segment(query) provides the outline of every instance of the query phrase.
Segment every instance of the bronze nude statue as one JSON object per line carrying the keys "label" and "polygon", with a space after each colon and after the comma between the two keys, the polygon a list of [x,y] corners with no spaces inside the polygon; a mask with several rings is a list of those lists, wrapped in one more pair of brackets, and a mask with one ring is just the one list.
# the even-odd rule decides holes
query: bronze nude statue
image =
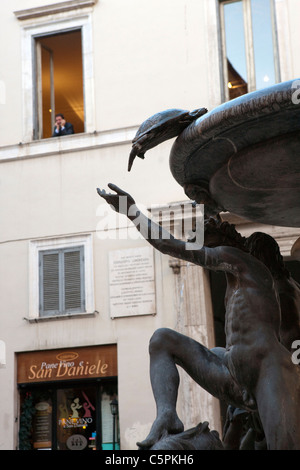
{"label": "bronze nude statue", "polygon": [[[170,151],[170,171],[191,201],[204,205],[204,243],[202,247],[196,242],[179,240],[141,213],[132,196],[113,184],[108,185],[112,193],[97,189],[99,195],[116,211],[126,215],[150,245],[162,253],[214,271],[224,272],[226,277],[225,318],[226,347],[209,349],[193,339],[167,328],[161,328],[154,332],[149,344],[150,362],[150,376],[157,414],[148,436],[137,444],[139,449],[245,449],[300,450],[300,367],[292,361],[293,342],[300,339],[300,287],[286,269],[277,243],[271,236],[257,231],[247,238],[241,236],[233,225],[221,221],[219,213],[225,210],[259,223],[300,228],[299,197],[300,104],[293,101],[293,80],[247,94],[223,104],[208,113],[206,107],[188,111],[173,109],[155,114],[142,124],[133,140],[128,165],[129,172],[136,156],[144,159],[145,152],[166,140],[177,137]],[[228,405],[222,443],[215,431],[209,431],[205,422],[186,432],[176,412],[179,377],[177,366],[182,367],[198,385]]]}
{"label": "bronze nude statue", "polygon": [[[179,380],[177,365],[181,366],[198,384],[212,395],[237,408],[245,410],[250,413],[258,413],[262,426],[268,450],[287,450],[300,449],[300,368],[292,363],[290,351],[280,342],[281,310],[275,283],[267,262],[278,256],[276,244],[271,244],[269,238],[257,233],[245,240],[228,222],[220,223],[211,218],[205,222],[203,247],[176,239],[170,234],[140,212],[132,196],[112,184],[108,184],[113,193],[98,189],[98,194],[117,211],[126,215],[150,244],[161,252],[212,270],[225,272],[227,281],[226,302],[226,348],[215,348],[210,350],[194,340],[179,333],[166,328],[158,329],[152,336],[149,347],[150,355],[150,377],[157,408],[157,416],[146,439],[138,444],[140,448],[149,449],[167,433],[174,434],[183,432],[183,425],[176,413],[176,405]],[[120,203],[120,198],[126,198],[126,205]]]}

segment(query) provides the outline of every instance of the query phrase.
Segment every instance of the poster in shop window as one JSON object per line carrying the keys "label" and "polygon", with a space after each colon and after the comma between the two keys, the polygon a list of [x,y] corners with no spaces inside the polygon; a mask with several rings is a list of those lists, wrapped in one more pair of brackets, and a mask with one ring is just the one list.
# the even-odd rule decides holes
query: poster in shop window
{"label": "poster in shop window", "polygon": [[33,447],[36,449],[51,448],[52,440],[51,433],[52,435],[52,407],[50,401],[41,401],[35,404],[34,424],[33,429],[34,429],[33,436]]}

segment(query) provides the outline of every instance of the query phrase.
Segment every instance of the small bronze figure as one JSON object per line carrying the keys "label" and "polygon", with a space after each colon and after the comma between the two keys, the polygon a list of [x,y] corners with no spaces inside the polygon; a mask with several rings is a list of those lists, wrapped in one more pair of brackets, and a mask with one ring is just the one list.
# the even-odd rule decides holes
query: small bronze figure
{"label": "small bronze figure", "polygon": [[144,159],[144,154],[150,149],[165,141],[177,136],[192,122],[207,112],[207,108],[199,108],[201,109],[196,109],[191,112],[179,109],[170,109],[155,114],[142,123],[137,132],[132,142],[133,144],[128,163],[128,171],[130,171],[134,160],[136,156]]}

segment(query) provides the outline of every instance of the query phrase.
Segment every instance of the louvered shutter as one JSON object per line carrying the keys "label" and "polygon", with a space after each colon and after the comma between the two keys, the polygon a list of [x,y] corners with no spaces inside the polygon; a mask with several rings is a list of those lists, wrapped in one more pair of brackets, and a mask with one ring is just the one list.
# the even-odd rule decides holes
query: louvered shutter
{"label": "louvered shutter", "polygon": [[84,286],[84,256],[83,246],[70,249],[64,249],[40,252],[40,316],[47,316],[71,313],[83,312],[85,309]]}
{"label": "louvered shutter", "polygon": [[75,251],[68,251],[64,253],[64,306],[66,311],[76,309],[80,309],[82,305],[82,286],[81,263],[81,253],[80,249]]}
{"label": "louvered shutter", "polygon": [[59,300],[59,253],[49,253],[43,255],[42,270],[42,311],[59,311],[60,307]]}

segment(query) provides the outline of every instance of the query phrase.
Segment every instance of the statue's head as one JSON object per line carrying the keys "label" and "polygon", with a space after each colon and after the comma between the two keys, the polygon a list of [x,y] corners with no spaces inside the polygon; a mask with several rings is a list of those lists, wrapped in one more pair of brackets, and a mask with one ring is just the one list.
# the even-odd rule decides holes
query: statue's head
{"label": "statue's head", "polygon": [[245,245],[250,254],[262,262],[267,266],[271,273],[274,278],[285,277],[289,277],[289,273],[284,264],[283,258],[280,252],[279,246],[275,239],[271,236],[265,233],[261,232],[256,232],[246,239]]}
{"label": "statue's head", "polygon": [[244,243],[245,245],[245,239],[240,233],[235,230],[235,225],[229,223],[225,221],[223,223],[220,217],[215,218],[211,217],[205,221],[204,226],[204,246],[208,247],[225,246],[233,246],[245,250]]}

